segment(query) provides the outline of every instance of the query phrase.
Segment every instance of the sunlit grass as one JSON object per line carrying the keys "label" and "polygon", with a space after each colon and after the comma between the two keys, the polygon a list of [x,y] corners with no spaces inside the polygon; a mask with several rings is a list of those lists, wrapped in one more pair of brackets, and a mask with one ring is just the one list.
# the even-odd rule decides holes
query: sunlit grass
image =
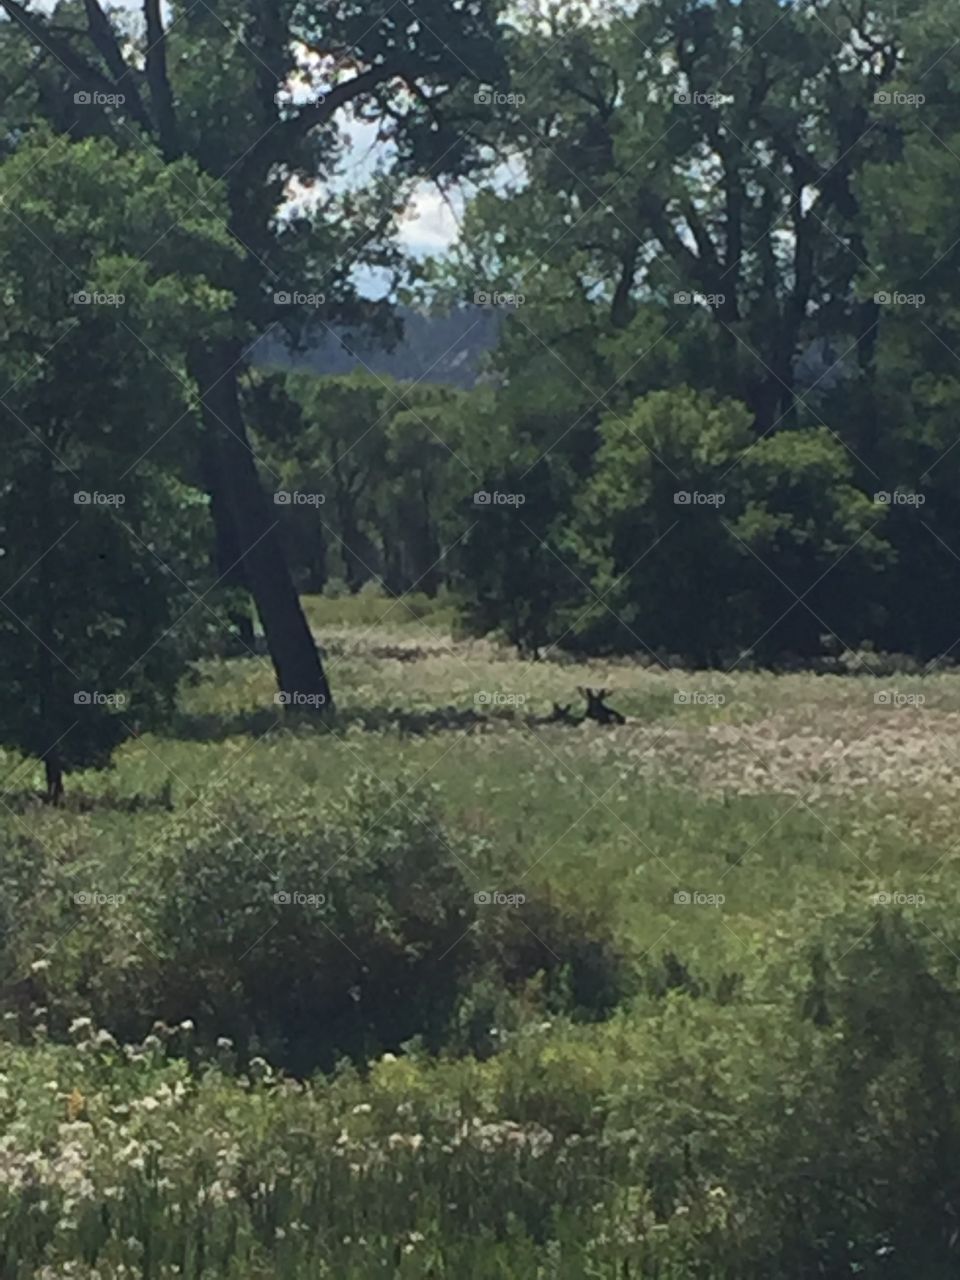
{"label": "sunlit grass", "polygon": [[[183,688],[175,724],[125,743],[109,772],[71,775],[64,809],[40,804],[40,766],[6,755],[5,831],[13,862],[44,868],[45,884],[26,892],[40,919],[46,894],[76,889],[149,896],[158,859],[242,799],[279,828],[290,819],[321,830],[357,777],[431,790],[445,829],[465,837],[457,862],[469,889],[523,894],[532,908],[550,899],[604,919],[637,974],[637,996],[605,1023],[578,1025],[544,1011],[534,983],[502,1027],[490,1026],[481,991],[475,1013],[497,1055],[430,1061],[413,1046],[400,1059],[295,1088],[238,1076],[233,1046],[197,1075],[190,1029],[122,1049],[80,1027],[80,1049],[52,1045],[14,1018],[0,1047],[0,1104],[9,1138],[0,1163],[0,1236],[10,1280],[185,1280],[293,1280],[382,1277],[688,1277],[706,1256],[730,1259],[737,1275],[768,1162],[796,1160],[804,1178],[803,1134],[819,1121],[818,1101],[790,1139],[780,1128],[825,1044],[799,1016],[814,948],[835,932],[837,957],[855,961],[882,891],[924,895],[921,938],[933,965],[951,965],[954,793],[960,758],[960,696],[954,676],[889,678],[673,671],[622,662],[521,661],[489,641],[453,640],[442,611],[419,606],[423,619],[373,597],[307,601],[337,700],[338,715],[321,724],[282,716],[268,660],[255,656],[202,664]],[[66,927],[49,939],[29,913],[12,930],[36,941],[9,979],[42,1028],[47,984],[82,983],[83,959]],[[605,687],[627,725],[550,724],[554,701],[582,713],[577,686]],[[134,912],[103,953],[119,984],[144,954]],[[678,1152],[705,1125],[699,1182],[690,1183]],[[539,942],[562,961],[570,939],[547,927]],[[29,1184],[48,1208],[30,1210]],[[98,926],[84,916],[76,937]]]}

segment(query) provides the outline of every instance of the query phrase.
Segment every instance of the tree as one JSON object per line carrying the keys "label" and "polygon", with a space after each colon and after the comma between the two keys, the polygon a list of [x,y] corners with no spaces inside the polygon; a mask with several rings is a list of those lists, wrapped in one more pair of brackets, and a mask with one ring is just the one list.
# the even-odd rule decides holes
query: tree
{"label": "tree", "polygon": [[448,387],[422,383],[411,386],[398,384],[396,400],[385,421],[386,456],[379,500],[387,585],[395,594],[412,588],[434,596],[448,572],[445,519],[453,496],[462,491],[464,479],[470,477],[469,467],[462,457],[464,417],[469,396]]}
{"label": "tree", "polygon": [[843,446],[825,429],[801,429],[776,433],[758,442],[752,438],[750,412],[735,401],[714,401],[685,387],[641,397],[627,416],[606,419],[595,469],[581,499],[574,549],[586,590],[571,621],[579,642],[590,648],[675,655],[700,665],[733,664],[748,652],[767,662],[788,654],[810,658],[820,653],[822,636],[831,633],[852,648],[882,625],[877,575],[890,556],[879,527],[886,511],[852,485],[853,464]]}
{"label": "tree", "polygon": [[[504,110],[500,122],[503,147],[512,150],[524,179],[481,194],[467,211],[463,243],[454,256],[452,274],[465,290],[497,288],[527,294],[512,372],[544,361],[544,347],[606,397],[614,382],[621,401],[680,382],[748,403],[758,432],[812,420],[797,363],[816,339],[828,337],[855,367],[871,368],[877,304],[854,287],[867,254],[858,178],[868,165],[896,150],[899,120],[873,103],[893,82],[905,50],[907,21],[888,0],[852,7],[842,0],[786,8],[777,0],[688,4],[686,0],[659,0],[639,6],[617,4],[587,22],[579,6],[553,5],[529,17],[518,38],[524,105]],[[592,351],[604,362],[596,382],[584,372]],[[568,305],[546,309],[539,300],[564,294]]]}
{"label": "tree", "polygon": [[[82,16],[71,2],[62,4],[48,17],[34,13],[17,0],[0,0],[3,10],[34,57],[34,79],[19,87],[14,106],[19,113],[42,114],[73,139],[92,127],[108,130],[128,146],[157,149],[168,164],[190,155],[200,170],[189,191],[202,207],[221,185],[227,208],[224,223],[242,252],[214,281],[232,296],[226,333],[187,333],[187,361],[206,435],[205,466],[216,496],[213,513],[228,526],[221,541],[236,540],[281,688],[329,706],[329,687],[284,560],[273,514],[258,477],[240,392],[250,344],[267,325],[280,324],[296,335],[321,296],[327,323],[356,312],[352,271],[357,262],[389,260],[389,239],[407,185],[416,174],[460,173],[477,162],[479,152],[465,130],[471,118],[484,120],[484,108],[472,102],[478,83],[503,80],[495,30],[496,0],[433,1],[415,14],[385,2],[373,12],[362,3],[296,4],[291,0],[234,0],[214,6],[174,3],[167,24],[158,0],[145,0],[141,21],[124,27],[95,0],[86,0]],[[338,113],[350,106],[377,123],[379,136],[393,156],[391,181],[380,171],[362,192],[336,191],[332,185],[345,144]],[[319,183],[325,190],[309,214],[286,220],[277,214],[292,187]],[[76,124],[63,125],[64,95],[77,101]]]}
{"label": "tree", "polygon": [[652,393],[638,400],[626,417],[612,416],[604,420],[595,469],[583,494],[576,526],[581,574],[590,585],[571,620],[575,632],[589,647],[685,656],[699,663],[716,662],[738,644],[740,633],[738,555],[724,524],[738,506],[735,465],[740,454],[751,443],[750,414],[743,404],[718,402],[687,388]]}
{"label": "tree", "polygon": [[880,571],[889,566],[892,552],[885,536],[889,507],[872,500],[852,484],[855,465],[847,449],[823,428],[774,433],[747,449],[739,461],[735,479],[741,495],[741,514],[729,523],[729,532],[742,554],[749,586],[744,601],[744,636],[752,651],[763,660],[786,653],[810,659],[821,652],[824,634],[852,649],[881,632],[886,620],[880,593]]}
{"label": "tree", "polygon": [[264,449],[292,501],[283,508],[284,533],[313,590],[322,590],[332,556],[351,592],[383,570],[381,542],[387,515],[380,505],[386,462],[386,422],[398,403],[399,385],[366,372],[341,376],[321,377],[309,374],[260,377],[259,394],[264,405],[269,404],[269,428],[265,422]]}
{"label": "tree", "polygon": [[[46,766],[48,798],[59,800],[67,768],[106,764],[115,745],[170,706],[177,683],[215,611],[200,597],[197,548],[206,514],[203,497],[173,478],[167,424],[188,408],[182,385],[167,375],[159,359],[175,359],[179,326],[188,323],[215,335],[224,300],[208,283],[203,270],[235,252],[215,218],[193,213],[179,177],[189,164],[166,169],[147,154],[123,154],[110,141],[89,139],[51,157],[51,137],[21,147],[0,166],[0,186],[7,194],[0,207],[0,377],[6,390],[0,401],[4,442],[0,464],[0,676],[8,697],[0,733],[4,744],[39,756]],[[164,242],[157,237],[173,223],[177,231]]]}
{"label": "tree", "polygon": [[871,165],[863,174],[860,191],[869,269],[861,272],[859,284],[862,295],[881,298],[871,382],[876,410],[865,452],[875,471],[870,486],[892,496],[884,528],[896,555],[887,577],[886,647],[934,659],[955,657],[960,624],[960,600],[956,588],[960,539],[960,514],[956,500],[960,469],[956,422],[960,406],[960,299],[957,272],[960,219],[956,197],[956,156],[960,141],[960,77],[954,59],[943,54],[955,38],[949,35],[951,15],[933,6],[915,14],[910,59],[899,68],[886,102],[877,105],[876,114],[896,126],[899,145],[890,156]]}

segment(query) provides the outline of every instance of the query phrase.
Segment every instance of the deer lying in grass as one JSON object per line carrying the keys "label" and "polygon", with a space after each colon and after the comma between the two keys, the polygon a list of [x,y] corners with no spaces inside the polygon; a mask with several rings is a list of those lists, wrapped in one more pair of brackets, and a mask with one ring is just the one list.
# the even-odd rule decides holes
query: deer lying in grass
{"label": "deer lying in grass", "polygon": [[588,718],[605,725],[612,724],[622,725],[626,723],[625,717],[613,708],[606,705],[605,700],[610,691],[606,689],[578,688],[577,692],[588,702],[586,712],[581,717],[571,712],[572,704],[560,704],[553,701],[551,715],[543,717],[527,717],[529,725],[543,725],[560,724],[572,726],[580,725]]}
{"label": "deer lying in grass", "polygon": [[585,717],[596,721],[601,724],[607,725],[612,724],[623,725],[627,722],[623,714],[608,706],[604,701],[610,692],[607,688],[595,689],[588,687],[578,687],[577,691],[587,702]]}
{"label": "deer lying in grass", "polygon": [[544,723],[559,723],[573,725],[580,723],[580,719],[571,713],[571,704],[561,705],[553,701],[553,707],[552,714],[545,719]]}

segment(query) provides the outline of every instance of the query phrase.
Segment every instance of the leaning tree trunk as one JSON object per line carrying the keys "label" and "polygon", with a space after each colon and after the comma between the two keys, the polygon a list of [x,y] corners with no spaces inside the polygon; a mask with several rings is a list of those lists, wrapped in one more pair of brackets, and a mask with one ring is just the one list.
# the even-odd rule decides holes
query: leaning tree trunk
{"label": "leaning tree trunk", "polygon": [[[220,458],[219,438],[211,431],[205,429],[201,441],[201,467],[204,486],[209,496],[214,536],[214,548],[213,561],[215,576],[218,582],[239,592],[249,593],[249,586],[244,570],[241,547],[230,501],[222,480],[223,467]],[[255,640],[252,617],[242,596],[231,609],[230,620],[242,648],[249,651],[254,649]]]}
{"label": "leaning tree trunk", "polygon": [[291,703],[325,709],[333,706],[327,681],[282,549],[276,515],[263,490],[243,419],[237,382],[242,366],[242,350],[236,342],[196,347],[190,354],[190,370],[198,385],[204,430],[214,437],[219,486],[231,510],[246,579],[262,626],[280,690]]}

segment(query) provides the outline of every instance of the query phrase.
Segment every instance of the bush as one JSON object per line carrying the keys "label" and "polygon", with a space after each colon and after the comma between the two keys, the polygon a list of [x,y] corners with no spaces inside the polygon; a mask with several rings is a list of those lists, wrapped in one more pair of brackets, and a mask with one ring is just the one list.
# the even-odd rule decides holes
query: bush
{"label": "bush", "polygon": [[161,851],[156,882],[152,946],[160,960],[148,986],[147,1006],[169,1022],[188,1018],[254,1052],[262,1049],[299,1070],[331,1066],[339,1054],[361,1056],[393,1048],[418,1032],[438,1046],[463,973],[473,962],[472,922],[474,906],[452,838],[441,832],[428,795],[405,795],[401,785],[352,783],[333,820],[319,823],[312,809],[278,813],[274,804],[239,796],[215,814],[193,821]]}
{"label": "bush", "polygon": [[[488,906],[474,899],[486,850],[445,828],[430,790],[353,780],[330,815],[321,818],[307,801],[299,809],[284,808],[268,786],[186,809],[161,834],[122,884],[105,884],[95,862],[49,863],[35,842],[13,841],[4,854],[11,903],[0,956],[11,971],[30,975],[9,989],[8,1004],[27,1018],[32,1003],[44,1005],[51,1033],[62,1037],[73,1018],[89,1014],[122,1039],[144,1035],[154,1020],[195,1022],[208,1046],[221,1036],[232,1040],[243,1058],[262,1052],[300,1074],[331,1068],[342,1054],[360,1061],[416,1038],[430,1051],[495,1048],[498,1023],[516,1026],[561,1010],[592,1018],[606,1015],[629,989],[630,969],[600,913],[541,893],[522,907]],[[60,938],[54,970],[30,973],[38,939]],[[109,909],[90,907],[88,893],[110,894]]]}

